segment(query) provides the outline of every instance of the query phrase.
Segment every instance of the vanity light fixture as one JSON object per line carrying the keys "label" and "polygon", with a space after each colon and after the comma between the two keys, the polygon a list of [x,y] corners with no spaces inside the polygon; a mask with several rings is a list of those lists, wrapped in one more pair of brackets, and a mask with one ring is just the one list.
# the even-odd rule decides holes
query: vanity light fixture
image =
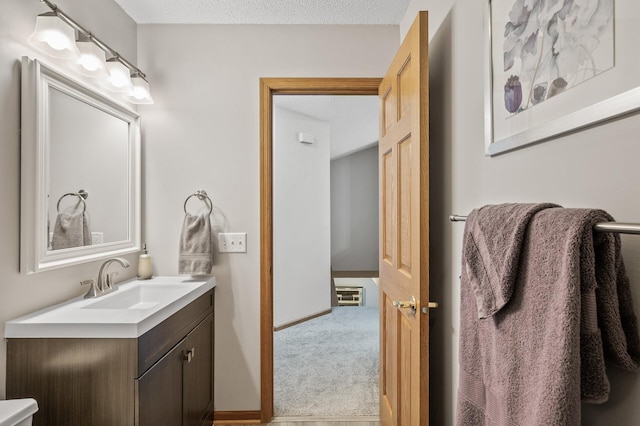
{"label": "vanity light fixture", "polygon": [[[30,36],[29,41],[33,46],[55,58],[68,59],[72,68],[84,75],[92,77],[102,86],[111,91],[124,94],[124,98],[135,104],[149,104],[153,103],[146,75],[138,68],[124,58],[67,15],[54,4],[48,0],[39,0],[53,11],[38,15],[34,33]],[[75,35],[76,31],[78,34],[77,43]],[[110,56],[105,62],[106,54]]]}
{"label": "vanity light fixture", "polygon": [[102,86],[111,91],[121,93],[128,93],[133,90],[133,86],[131,80],[129,68],[119,61],[117,57],[112,57],[106,61],[106,65],[108,76],[106,79],[101,81]]}
{"label": "vanity light fixture", "polygon": [[79,51],[79,55],[77,59],[73,59],[69,62],[70,66],[80,73],[89,77],[100,79],[108,78],[108,73],[106,67],[106,61],[105,52],[96,45],[93,42],[89,36],[79,33],[78,37],[76,41],[76,45]]}
{"label": "vanity light fixture", "polygon": [[138,104],[152,104],[153,100],[150,93],[149,85],[145,78],[139,73],[134,73],[131,77],[131,81],[133,88],[129,94],[125,96],[130,102]]}
{"label": "vanity light fixture", "polygon": [[35,31],[27,41],[39,50],[53,57],[63,59],[75,59],[80,55],[75,43],[75,33],[74,29],[64,22],[60,20],[55,12],[47,12],[37,16]]}

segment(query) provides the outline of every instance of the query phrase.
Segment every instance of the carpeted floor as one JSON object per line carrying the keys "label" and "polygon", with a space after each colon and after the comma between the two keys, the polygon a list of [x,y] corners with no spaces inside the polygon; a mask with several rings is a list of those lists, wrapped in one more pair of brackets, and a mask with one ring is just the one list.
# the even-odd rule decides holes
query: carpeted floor
{"label": "carpeted floor", "polygon": [[379,412],[379,332],[378,309],[374,307],[335,307],[331,313],[279,331],[274,334],[274,410],[276,416],[377,416]]}

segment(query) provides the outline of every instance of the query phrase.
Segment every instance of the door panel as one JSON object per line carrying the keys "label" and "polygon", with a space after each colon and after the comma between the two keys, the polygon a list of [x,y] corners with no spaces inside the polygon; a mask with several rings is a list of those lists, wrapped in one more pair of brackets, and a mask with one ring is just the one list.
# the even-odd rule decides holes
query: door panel
{"label": "door panel", "polygon": [[183,362],[184,404],[184,425],[191,426],[198,424],[213,406],[213,343],[214,327],[213,314],[211,314],[190,333],[185,340],[186,351],[191,351],[192,356],[187,361]]}
{"label": "door panel", "polygon": [[407,426],[428,425],[429,310],[429,181],[427,12],[420,12],[400,48],[379,88],[381,134],[379,150],[380,182],[380,296],[381,304],[380,327],[381,332],[380,417],[382,425]]}
{"label": "door panel", "polygon": [[382,126],[382,136],[386,135],[386,131],[397,121],[395,105],[396,107],[396,98],[395,93],[391,93],[391,86],[385,92],[381,92],[382,105],[382,109],[381,118],[380,122]]}
{"label": "door panel", "polygon": [[398,155],[399,159],[398,164],[398,175],[399,179],[398,192],[398,222],[399,232],[398,239],[399,261],[398,267],[409,279],[411,276],[412,256],[411,245],[412,238],[411,230],[411,202],[412,180],[411,171],[412,167],[411,144],[411,136],[397,144]]}
{"label": "door panel", "polygon": [[381,218],[384,225],[381,234],[380,232],[383,248],[383,259],[387,264],[392,265],[396,257],[394,252],[395,228],[394,224],[396,215],[394,210],[395,202],[395,179],[393,163],[393,152],[389,149],[383,156],[381,168],[382,183],[383,189],[379,192],[382,196],[382,206],[383,206]]}
{"label": "door panel", "polygon": [[410,117],[411,107],[411,92],[412,88],[411,84],[412,70],[412,66],[411,57],[409,56],[398,73],[399,101],[398,99],[399,113],[399,120],[405,117]]}
{"label": "door panel", "polygon": [[167,354],[136,381],[136,389],[139,400],[137,425],[182,425],[183,419],[183,388],[182,384],[183,370],[183,360],[184,344],[178,344]]}
{"label": "door panel", "polygon": [[398,335],[400,356],[399,364],[400,366],[399,371],[403,374],[399,378],[400,395],[399,393],[400,409],[397,425],[411,424],[411,406],[412,408],[411,387],[412,380],[411,373],[412,331],[412,325],[406,317],[402,315],[398,315],[400,324],[399,337]]}
{"label": "door panel", "polygon": [[381,318],[381,342],[388,342],[382,349],[380,366],[381,370],[381,389],[380,393],[381,399],[380,405],[381,415],[381,424],[393,424],[397,422],[391,420],[392,413],[397,413],[398,393],[397,369],[391,367],[397,364],[397,328],[396,324],[397,320],[397,308],[392,306],[392,300],[385,296],[384,301],[381,305],[382,309],[380,314]]}

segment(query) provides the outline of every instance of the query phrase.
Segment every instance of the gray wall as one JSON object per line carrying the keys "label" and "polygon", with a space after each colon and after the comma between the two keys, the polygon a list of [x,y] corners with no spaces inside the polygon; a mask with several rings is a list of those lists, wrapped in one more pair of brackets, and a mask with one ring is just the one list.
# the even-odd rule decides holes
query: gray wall
{"label": "gray wall", "polygon": [[[20,59],[24,55],[39,59],[52,66],[61,66],[33,50],[27,41],[34,29],[37,14],[49,11],[48,7],[35,0],[9,0],[3,2],[0,17],[0,122],[0,168],[2,175],[0,182],[0,219],[3,229],[3,234],[0,240],[0,348],[0,399],[5,399],[6,357],[6,347],[4,338],[4,322],[8,320],[81,294],[85,289],[80,288],[79,282],[95,276],[99,266],[99,262],[26,276],[19,273],[20,180]],[[131,61],[136,61],[136,25],[114,2],[101,0],[62,0],[57,2],[59,7]],[[135,275],[135,267],[119,276],[125,278]],[[135,254],[127,257],[135,266]]]}
{"label": "gray wall", "polygon": [[[493,158],[484,157],[483,60],[483,1],[469,0],[414,0],[408,10],[426,9],[430,11],[430,107],[431,183],[431,298],[440,302],[440,308],[433,312],[431,338],[431,397],[433,410],[434,424],[454,425],[454,411],[458,377],[459,281],[463,224],[450,223],[447,218],[450,213],[464,214],[481,205],[505,202],[555,202],[568,207],[592,207],[605,209],[619,221],[640,222],[640,168],[637,164],[640,153],[638,138],[640,116],[633,116]],[[609,402],[598,406],[588,405],[583,408],[582,425],[640,424],[640,376],[622,372],[613,367],[607,367],[612,389]],[[623,235],[623,253],[632,285],[637,315],[640,315],[640,237]]]}
{"label": "gray wall", "polygon": [[247,232],[247,254],[217,254],[213,274],[217,276],[216,305],[215,410],[256,410],[260,408],[260,351],[259,154],[259,77],[382,77],[399,44],[398,26],[248,25],[140,25],[138,35],[140,64],[151,80],[155,105],[141,108],[143,139],[145,230],[157,273],[167,275],[177,273],[178,236],[183,215],[182,204],[186,196],[198,188],[206,189],[216,206],[213,218],[214,231]]}
{"label": "gray wall", "polygon": [[331,161],[331,261],[333,271],[369,271],[378,270],[378,235],[379,231],[378,220],[378,147],[374,146],[341,158]]}

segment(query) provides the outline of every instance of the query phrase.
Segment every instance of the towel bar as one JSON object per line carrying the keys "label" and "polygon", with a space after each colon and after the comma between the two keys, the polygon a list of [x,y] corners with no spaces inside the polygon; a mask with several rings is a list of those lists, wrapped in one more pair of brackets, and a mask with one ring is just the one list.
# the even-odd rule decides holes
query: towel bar
{"label": "towel bar", "polygon": [[86,212],[86,203],[85,201],[87,197],[88,199],[88,192],[82,189],[81,189],[77,192],[73,192],[67,193],[63,195],[58,199],[57,206],[57,211],[59,214],[60,210],[60,203],[64,197],[69,196],[77,196],[79,199],[83,204],[83,213]]}
{"label": "towel bar", "polygon": [[[601,232],[621,233],[626,234],[640,234],[640,224],[634,223],[608,222],[601,222],[594,225],[594,230]],[[467,216],[453,215],[449,216],[450,221],[455,222],[462,222],[466,221]]]}
{"label": "towel bar", "polygon": [[200,190],[196,190],[196,192],[192,194],[187,197],[184,203],[184,210],[186,214],[187,212],[187,202],[194,196],[203,201],[208,205],[209,209],[209,214],[211,214],[213,210],[213,206],[211,198],[208,196],[205,190],[199,189]]}

